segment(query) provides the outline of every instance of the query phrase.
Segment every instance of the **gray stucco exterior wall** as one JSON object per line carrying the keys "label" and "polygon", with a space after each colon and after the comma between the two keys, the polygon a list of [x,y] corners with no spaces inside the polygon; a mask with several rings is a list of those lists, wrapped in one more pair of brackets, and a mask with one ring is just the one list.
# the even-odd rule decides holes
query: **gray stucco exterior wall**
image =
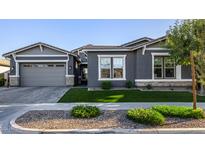
{"label": "gray stucco exterior wall", "polygon": [[191,79],[192,78],[191,75],[191,66],[182,66],[181,71],[182,69],[182,79]]}
{"label": "gray stucco exterior wall", "polygon": [[88,52],[88,87],[100,87],[102,82],[98,80],[98,55],[126,55],[126,80],[113,81],[113,80],[111,81],[113,86],[116,87],[124,87],[126,82],[126,81],[130,80],[134,82],[135,76],[135,53],[133,52],[120,52],[116,51],[108,52],[110,51],[103,52],[91,51],[93,52]]}

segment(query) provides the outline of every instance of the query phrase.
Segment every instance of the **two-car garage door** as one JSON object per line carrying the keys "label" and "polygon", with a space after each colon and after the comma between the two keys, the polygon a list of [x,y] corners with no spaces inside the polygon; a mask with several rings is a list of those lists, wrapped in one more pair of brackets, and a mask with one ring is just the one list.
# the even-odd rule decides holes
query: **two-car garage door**
{"label": "two-car garage door", "polygon": [[63,63],[37,63],[29,64],[31,63],[22,63],[20,66],[20,81],[21,86],[65,86],[65,64]]}

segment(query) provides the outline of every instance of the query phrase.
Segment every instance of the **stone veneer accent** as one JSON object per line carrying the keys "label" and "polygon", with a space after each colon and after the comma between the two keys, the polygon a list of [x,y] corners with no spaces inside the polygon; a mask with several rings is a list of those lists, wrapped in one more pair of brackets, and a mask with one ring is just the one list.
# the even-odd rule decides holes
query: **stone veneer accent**
{"label": "stone veneer accent", "polygon": [[174,81],[159,81],[153,80],[155,81],[135,81],[135,85],[138,87],[144,87],[148,85],[150,85],[154,87],[188,87],[192,86],[192,81],[185,81],[181,80],[180,82],[180,80]]}
{"label": "stone veneer accent", "polygon": [[10,82],[9,80],[10,83],[10,86],[19,86],[20,84],[20,77],[14,76],[10,76],[9,78]]}
{"label": "stone veneer accent", "polygon": [[73,86],[74,84],[74,75],[66,75],[65,79],[66,77],[66,86]]}

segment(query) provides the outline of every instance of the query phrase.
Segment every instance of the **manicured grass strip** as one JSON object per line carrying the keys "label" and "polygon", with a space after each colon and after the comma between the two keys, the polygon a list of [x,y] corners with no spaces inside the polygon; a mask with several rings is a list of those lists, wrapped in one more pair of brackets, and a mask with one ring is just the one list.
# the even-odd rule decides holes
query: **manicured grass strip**
{"label": "manicured grass strip", "polygon": [[143,124],[154,125],[160,125],[164,124],[165,120],[164,116],[160,113],[154,110],[150,109],[130,109],[129,111],[128,109],[127,115],[128,119],[133,120],[135,122]]}
{"label": "manicured grass strip", "polygon": [[[192,94],[188,92],[180,92],[160,91],[148,91],[128,90],[115,90],[95,91],[88,91],[87,88],[73,88],[66,92],[65,95],[58,101],[61,102],[192,102]],[[205,102],[205,97],[199,96],[197,98],[198,103],[199,102]]]}
{"label": "manicured grass strip", "polygon": [[198,108],[195,110],[194,111],[192,107],[175,106],[157,105],[159,106],[156,106],[152,107],[152,109],[160,113],[165,116],[170,117],[188,118],[191,118],[200,119],[204,118],[204,113],[203,109],[199,108]]}

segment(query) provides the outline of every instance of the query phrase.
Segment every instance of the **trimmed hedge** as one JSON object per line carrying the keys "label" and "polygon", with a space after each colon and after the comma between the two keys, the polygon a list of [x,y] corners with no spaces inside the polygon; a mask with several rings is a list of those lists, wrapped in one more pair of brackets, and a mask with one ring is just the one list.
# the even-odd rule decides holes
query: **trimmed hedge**
{"label": "trimmed hedge", "polygon": [[80,106],[76,106],[72,108],[71,113],[72,116],[78,118],[91,118],[96,117],[100,115],[100,109],[94,106],[88,106],[78,105]]}
{"label": "trimmed hedge", "polygon": [[154,110],[150,109],[130,109],[129,111],[128,109],[127,115],[128,119],[133,120],[135,122],[143,124],[156,125],[160,125],[164,124],[165,120],[164,116],[158,112]]}
{"label": "trimmed hedge", "polygon": [[201,119],[205,117],[204,114],[203,109],[199,108],[198,108],[195,110],[194,111],[191,107],[175,106],[171,106],[161,105],[157,105],[159,106],[155,106],[151,108],[156,111],[161,113],[162,115],[170,117],[188,118]]}
{"label": "trimmed hedge", "polygon": [[101,86],[102,89],[106,90],[110,90],[112,88],[112,84],[111,81],[102,81]]}
{"label": "trimmed hedge", "polygon": [[133,86],[133,82],[129,80],[130,81],[126,81],[126,85],[125,83],[126,88],[132,88]]}

